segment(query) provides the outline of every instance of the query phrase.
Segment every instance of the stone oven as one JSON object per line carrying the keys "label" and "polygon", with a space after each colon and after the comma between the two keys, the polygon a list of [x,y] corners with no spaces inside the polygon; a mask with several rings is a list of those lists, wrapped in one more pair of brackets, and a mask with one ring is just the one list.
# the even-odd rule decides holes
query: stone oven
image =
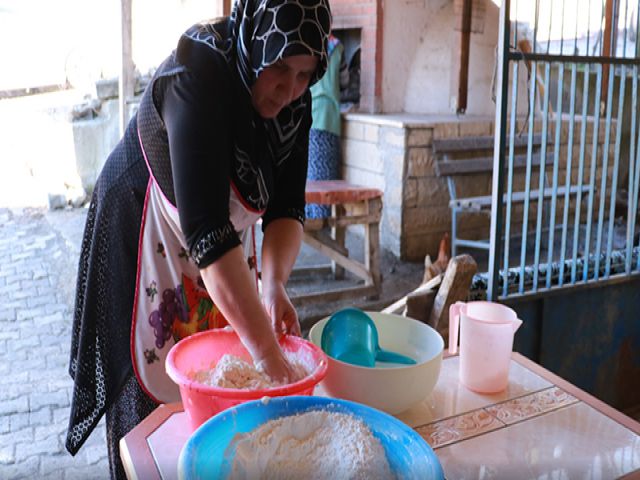
{"label": "stone oven", "polygon": [[343,154],[342,177],[352,182],[380,188],[385,192],[381,236],[382,245],[404,260],[420,260],[428,253],[434,256],[443,233],[450,230],[447,189],[444,180],[436,179],[430,154],[431,138],[445,136],[491,134],[495,106],[491,98],[491,84],[494,66],[494,54],[498,33],[498,7],[490,0],[473,0],[474,12],[470,48],[472,54],[469,67],[468,107],[464,116],[456,116],[451,105],[455,104],[455,83],[452,79],[457,64],[456,47],[459,36],[460,0],[331,0],[334,19],[334,33],[344,41],[347,60],[360,48],[360,101],[356,108],[343,115]]}

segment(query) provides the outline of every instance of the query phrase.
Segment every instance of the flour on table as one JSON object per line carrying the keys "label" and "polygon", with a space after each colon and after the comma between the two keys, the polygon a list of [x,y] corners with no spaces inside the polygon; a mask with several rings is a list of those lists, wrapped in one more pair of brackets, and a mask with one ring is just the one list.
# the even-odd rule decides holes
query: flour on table
{"label": "flour on table", "polygon": [[[205,385],[236,389],[254,390],[268,388],[281,385],[281,383],[275,381],[268,376],[265,372],[260,369],[255,367],[252,363],[234,355],[224,354],[219,360],[214,368],[197,371],[192,375],[192,379]],[[302,360],[297,358],[291,354],[286,353],[287,360],[289,361],[295,374],[295,378],[292,382],[297,381],[308,375],[309,370]]]}
{"label": "flour on table", "polygon": [[229,479],[236,480],[298,480],[302,479],[327,480],[383,480],[396,478],[389,466],[384,449],[381,444],[362,421],[348,414],[319,410],[285,417],[270,421],[249,433],[239,435],[234,441],[236,450]]}

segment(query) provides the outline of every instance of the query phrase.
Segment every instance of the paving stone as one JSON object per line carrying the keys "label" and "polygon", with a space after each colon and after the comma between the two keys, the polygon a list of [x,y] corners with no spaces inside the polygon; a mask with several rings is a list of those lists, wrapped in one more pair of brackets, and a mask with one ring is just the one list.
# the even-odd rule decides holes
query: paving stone
{"label": "paving stone", "polygon": [[[22,309],[19,310],[16,315],[16,320],[19,321],[26,319],[43,316],[46,314],[46,310],[42,307],[38,308],[34,308],[34,306],[28,305],[28,308]],[[27,302],[29,303],[30,298]]]}
{"label": "paving stone", "polygon": [[29,413],[28,412],[24,413],[16,413],[6,417],[9,419],[10,429],[11,432],[18,432],[25,429],[29,427]]}
{"label": "paving stone", "polygon": [[32,273],[32,278],[34,279],[38,279],[47,277],[50,274],[44,269],[40,269],[38,270],[34,270]]}
{"label": "paving stone", "polygon": [[44,325],[39,328],[39,333],[46,333],[39,336],[40,346],[44,349],[54,346],[59,346],[65,348],[63,355],[68,363],[69,358],[67,345],[61,344],[60,335],[62,329],[65,333],[68,329],[59,324],[63,322],[61,320],[60,322]]}
{"label": "paving stone", "polygon": [[9,296],[14,300],[26,300],[26,299],[31,297],[34,293],[20,288],[21,289],[13,293]]}
{"label": "paving stone", "polygon": [[73,384],[71,377],[67,374],[66,363],[65,368],[63,372],[63,377],[50,379],[46,380],[46,386],[48,392],[59,391],[71,391]]}
{"label": "paving stone", "polygon": [[[41,464],[41,469],[39,477],[40,480],[64,480],[64,470],[60,470],[49,472],[45,471],[44,473],[42,470],[43,468]],[[42,465],[42,460],[41,463]]]}
{"label": "paving stone", "polygon": [[0,435],[7,433],[10,431],[10,417],[5,415],[4,416],[0,416]]}
{"label": "paving stone", "polygon": [[48,394],[43,396],[32,398],[31,403],[31,407],[33,410],[37,410],[43,407],[60,407],[64,406],[69,405],[68,391],[59,391],[57,392],[51,392]]}
{"label": "paving stone", "polygon": [[43,456],[40,467],[41,472],[53,472],[64,471],[78,465],[84,466],[84,462],[79,462],[80,455],[74,457],[65,451],[64,453],[60,453]]}
{"label": "paving stone", "polygon": [[0,376],[0,392],[6,385],[21,384],[28,384],[30,376],[30,372],[23,371],[21,372],[15,373],[10,376]]}
{"label": "paving stone", "polygon": [[109,477],[108,462],[105,466],[103,461],[101,464],[79,468],[76,467],[68,468],[65,472],[64,480],[97,480],[108,479]]}
{"label": "paving stone", "polygon": [[34,438],[33,428],[28,427],[23,429],[6,434],[0,435],[0,445],[5,445],[21,443],[32,442]]}
{"label": "paving stone", "polygon": [[46,355],[46,368],[52,370],[59,370],[63,371],[67,367],[69,362],[67,356],[61,356],[62,355],[58,354],[53,355]]}
{"label": "paving stone", "polygon": [[0,415],[6,415],[16,413],[25,412],[29,412],[29,405],[27,397],[20,397],[14,399],[6,400],[0,403]]}
{"label": "paving stone", "polygon": [[16,262],[20,260],[25,260],[35,255],[35,253],[31,252],[23,252],[19,253],[16,253],[11,255],[11,261]]}
{"label": "paving stone", "polygon": [[21,397],[27,397],[32,393],[33,389],[29,383],[25,384],[16,382],[16,383],[4,385],[3,389],[0,393],[0,399],[15,399]]}
{"label": "paving stone", "polygon": [[8,284],[0,288],[0,297],[10,296],[13,297],[13,295],[21,290],[21,287],[18,281],[13,283],[6,283]]}
{"label": "paving stone", "polygon": [[33,279],[25,280],[21,281],[21,285],[25,288],[30,288],[28,289],[35,290],[42,291],[43,294],[50,293],[52,284],[49,277],[45,277],[37,280],[31,280]]}
{"label": "paving stone", "polygon": [[8,445],[0,445],[0,465],[6,465],[10,464],[15,463],[15,449],[13,444]]}
{"label": "paving stone", "polygon": [[7,310],[9,309],[13,309],[24,308],[24,302],[22,302],[18,300],[10,298],[5,298],[4,300],[3,298],[3,303],[2,307]]}
{"label": "paving stone", "polygon": [[40,340],[38,336],[32,333],[26,335],[20,339],[20,342],[13,342],[11,345],[11,351],[15,352],[26,349],[32,350],[36,347],[40,347]]}
{"label": "paving stone", "polygon": [[104,459],[105,455],[105,449],[104,445],[100,445],[86,446],[83,449],[84,453],[87,463],[91,465],[97,464]]}
{"label": "paving stone", "polygon": [[17,310],[14,308],[5,308],[1,310],[0,311],[0,322],[5,321],[15,321],[17,317]]}
{"label": "paving stone", "polygon": [[56,436],[52,436],[41,439],[35,439],[34,441],[23,443],[17,443],[15,447],[15,457],[17,462],[21,462],[33,457],[39,457],[42,455],[47,455],[52,449],[52,443],[57,446],[58,441]]}
{"label": "paving stone", "polygon": [[16,463],[3,467],[2,475],[3,480],[5,479],[9,480],[18,479],[26,479],[37,478],[37,474],[39,469],[39,458],[33,457],[21,463]]}
{"label": "paving stone", "polygon": [[[29,424],[32,426],[41,426],[45,425],[49,426],[51,425],[52,413],[50,408],[46,407],[37,411],[33,411],[29,412]],[[36,430],[35,434],[38,435],[38,431]]]}
{"label": "paving stone", "polygon": [[21,285],[22,286],[23,285],[19,282],[26,281],[33,281],[31,273],[29,272],[21,271],[23,272],[15,273],[15,274],[4,277],[6,281],[7,284],[17,283]]}
{"label": "paving stone", "polygon": [[[27,300],[27,305],[31,308],[43,306],[44,307],[57,302],[57,298],[55,294],[48,293],[51,289],[50,285],[49,287],[45,287],[44,292],[34,296]],[[43,315],[45,314],[43,308]],[[47,313],[51,313],[49,310]]]}
{"label": "paving stone", "polygon": [[70,412],[70,408],[66,407],[61,407],[57,408],[53,408],[52,411],[53,419],[53,423],[57,425],[65,425],[66,427],[68,421]]}
{"label": "paving stone", "polygon": [[[46,359],[39,357],[35,358],[28,358],[22,362],[22,367],[27,370],[36,372],[43,371],[46,367]],[[25,352],[34,354],[34,350],[27,350],[26,349],[15,353]]]}
{"label": "paving stone", "polygon": [[54,309],[54,307],[50,308],[45,308],[46,314],[42,314],[44,315],[38,319],[41,325],[46,325],[52,323],[56,323],[60,322],[64,320],[64,316],[62,313],[66,308],[63,310]]}

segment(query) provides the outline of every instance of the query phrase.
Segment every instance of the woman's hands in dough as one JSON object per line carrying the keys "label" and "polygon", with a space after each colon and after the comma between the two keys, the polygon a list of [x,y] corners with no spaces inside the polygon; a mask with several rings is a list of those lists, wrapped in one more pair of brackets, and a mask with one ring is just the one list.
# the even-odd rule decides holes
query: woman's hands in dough
{"label": "woman's hands in dough", "polygon": [[290,383],[296,379],[295,373],[280,347],[276,344],[274,348],[265,353],[265,354],[261,359],[256,362],[256,366],[267,374],[270,378],[283,384]]}

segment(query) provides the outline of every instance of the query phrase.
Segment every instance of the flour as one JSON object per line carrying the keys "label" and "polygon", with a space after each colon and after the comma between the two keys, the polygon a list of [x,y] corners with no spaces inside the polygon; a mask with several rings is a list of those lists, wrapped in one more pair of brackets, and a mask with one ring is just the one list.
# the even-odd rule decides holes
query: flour
{"label": "flour", "polygon": [[[225,354],[220,359],[214,368],[197,371],[191,375],[191,378],[199,383],[211,386],[216,386],[226,388],[252,390],[270,388],[282,384],[273,380],[262,370],[241,358],[233,355]],[[295,374],[295,378],[290,381],[292,383],[301,379],[308,375],[310,370],[305,364],[304,359],[297,358],[291,354],[287,353],[286,356]]]}
{"label": "flour", "polygon": [[381,444],[362,421],[347,414],[319,410],[296,415],[289,416],[270,421],[251,432],[240,435],[233,441],[236,446],[231,475],[227,478],[234,480],[299,480],[303,479],[326,480],[357,480],[396,479],[395,475],[391,472],[384,449]]}

